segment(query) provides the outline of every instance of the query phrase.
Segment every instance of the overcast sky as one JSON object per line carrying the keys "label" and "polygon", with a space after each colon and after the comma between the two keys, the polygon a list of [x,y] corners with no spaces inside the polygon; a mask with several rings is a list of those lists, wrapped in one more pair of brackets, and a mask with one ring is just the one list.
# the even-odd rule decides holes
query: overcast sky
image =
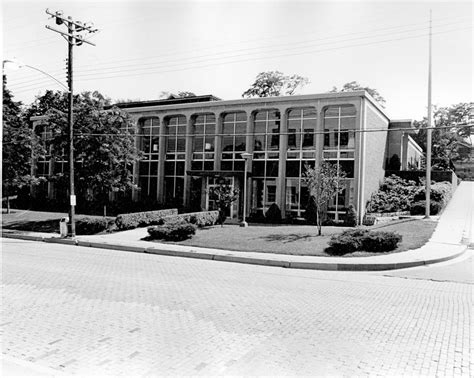
{"label": "overcast sky", "polygon": [[[64,30],[65,26],[56,26],[44,10],[60,10],[75,20],[94,23],[99,30],[90,39],[96,46],[84,45],[74,48],[74,91],[97,90],[114,100],[123,99],[148,100],[157,99],[162,91],[191,91],[197,94],[212,94],[223,99],[237,99],[251,84],[259,72],[273,70],[305,76],[311,81],[299,94],[322,93],[353,80],[378,90],[387,100],[386,108],[389,117],[422,119],[426,112],[427,99],[429,10],[433,11],[433,103],[443,106],[472,100],[472,48],[472,3],[448,1],[369,2],[365,1],[180,1],[34,1],[2,0],[3,59],[13,58],[47,72],[66,84],[67,42],[58,34],[46,29],[45,24]],[[8,86],[16,99],[28,104],[47,89],[60,89],[59,85],[40,73],[25,67],[15,71],[7,67]]]}

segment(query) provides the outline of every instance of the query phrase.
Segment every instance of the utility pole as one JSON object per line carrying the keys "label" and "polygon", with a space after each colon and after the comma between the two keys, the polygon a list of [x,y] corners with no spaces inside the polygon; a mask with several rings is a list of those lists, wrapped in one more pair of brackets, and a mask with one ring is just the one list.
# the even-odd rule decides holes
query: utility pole
{"label": "utility pole", "polygon": [[95,46],[96,45],[86,40],[81,35],[77,34],[84,31],[88,33],[94,33],[98,31],[92,25],[77,21],[73,21],[72,17],[64,17],[61,11],[52,12],[46,9],[46,13],[55,19],[57,25],[65,24],[67,27],[67,33],[46,25],[46,28],[60,34],[68,43],[68,126],[69,165],[69,192],[70,196],[69,225],[69,237],[76,237],[75,226],[75,213],[76,199],[74,185],[74,150],[73,111],[73,46],[79,46],[85,43]]}
{"label": "utility pole", "polygon": [[432,12],[430,9],[429,34],[429,52],[428,75],[428,104],[427,127],[427,138],[426,161],[426,171],[425,208],[425,219],[430,219],[430,201],[431,179],[431,159],[432,137],[432,125],[433,121],[432,106],[432,42]]}

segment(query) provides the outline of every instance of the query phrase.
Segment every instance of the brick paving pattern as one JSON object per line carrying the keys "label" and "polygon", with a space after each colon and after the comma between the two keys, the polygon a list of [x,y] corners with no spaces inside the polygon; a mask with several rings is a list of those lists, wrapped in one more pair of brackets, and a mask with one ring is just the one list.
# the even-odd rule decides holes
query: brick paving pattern
{"label": "brick paving pattern", "polygon": [[352,375],[472,376],[474,371],[470,357],[472,353],[472,284],[460,282],[435,282],[430,280],[389,277],[370,273],[305,271],[141,254],[3,239],[2,294],[3,298],[1,320],[3,354],[68,374],[129,375]]}

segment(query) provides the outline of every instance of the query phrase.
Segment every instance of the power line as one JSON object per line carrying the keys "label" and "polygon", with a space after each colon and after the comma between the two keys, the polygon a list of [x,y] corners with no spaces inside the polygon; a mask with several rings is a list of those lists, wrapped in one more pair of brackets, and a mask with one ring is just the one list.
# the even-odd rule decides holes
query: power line
{"label": "power line", "polygon": [[[282,54],[263,57],[254,57],[243,59],[197,66],[184,67],[176,69],[167,70],[149,71],[145,72],[147,74],[160,74],[172,72],[217,66],[224,64],[232,64],[250,61],[270,59],[284,57],[317,53],[355,47],[367,46],[396,41],[418,38],[427,36],[429,34],[420,34],[420,35],[390,39],[380,41],[364,43],[325,49],[304,51],[287,54]],[[86,81],[101,79],[101,80],[122,77],[142,76],[143,72],[139,72],[123,75],[111,75],[118,72],[113,72],[108,76],[104,76],[100,74],[95,74],[94,77],[88,78],[83,78],[85,75],[78,75],[81,82]],[[460,30],[470,29],[473,27],[469,27],[465,28],[460,28],[432,34],[434,35],[438,35]]]}

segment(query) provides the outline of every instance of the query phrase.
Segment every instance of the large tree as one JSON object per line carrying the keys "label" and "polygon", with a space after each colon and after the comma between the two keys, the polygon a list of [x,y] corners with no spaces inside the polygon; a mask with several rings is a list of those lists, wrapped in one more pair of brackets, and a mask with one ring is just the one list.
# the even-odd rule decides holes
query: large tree
{"label": "large tree", "polygon": [[18,190],[25,186],[36,184],[41,180],[31,175],[31,164],[32,154],[40,152],[40,146],[31,129],[27,123],[23,122],[21,114],[21,103],[13,101],[13,96],[6,86],[6,77],[3,75],[3,120],[2,124],[3,128],[2,181],[2,191],[7,203],[7,212],[10,213],[10,197],[16,194]]}
{"label": "large tree", "polygon": [[251,87],[242,94],[242,97],[270,97],[286,95],[293,95],[298,87],[301,87],[309,83],[309,79],[296,74],[290,75],[286,75],[279,71],[268,71],[259,73]]}
{"label": "large tree", "polygon": [[[100,201],[105,206],[110,192],[125,192],[134,186],[132,174],[132,165],[139,157],[134,138],[134,125],[128,113],[118,108],[109,106],[110,100],[97,92],[85,92],[75,97],[74,106],[74,161],[76,193],[83,199]],[[45,100],[52,105],[46,112],[46,125],[52,132],[51,142],[53,150],[52,158],[57,161],[68,160],[67,113],[64,109],[65,96],[48,94],[48,99],[39,99],[37,106],[40,110]],[[60,185],[68,186],[68,171],[63,174],[59,174],[52,178]]]}
{"label": "large tree", "polygon": [[356,81],[346,83],[339,89],[333,85],[333,88],[328,92],[332,93],[339,92],[349,92],[363,90],[367,91],[382,107],[385,107],[385,103],[386,101],[384,98],[377,90],[360,84]]}
{"label": "large tree", "polygon": [[324,211],[327,206],[328,202],[344,189],[343,181],[346,176],[345,172],[335,164],[329,162],[323,161],[320,165],[314,168],[305,165],[305,171],[303,179],[308,187],[310,195],[310,201],[312,201],[316,209],[316,223],[319,237],[321,234]]}
{"label": "large tree", "polygon": [[[445,107],[434,107],[433,116],[433,126],[435,127],[432,131],[432,164],[433,168],[444,169],[449,169],[453,167],[452,162],[467,157],[463,155],[463,150],[459,148],[464,139],[469,136],[472,128],[469,124],[469,118],[471,110],[473,109],[474,103],[459,103]],[[414,121],[414,126],[418,130],[414,138],[419,145],[426,151],[427,133],[427,119],[425,116],[422,121]]]}

